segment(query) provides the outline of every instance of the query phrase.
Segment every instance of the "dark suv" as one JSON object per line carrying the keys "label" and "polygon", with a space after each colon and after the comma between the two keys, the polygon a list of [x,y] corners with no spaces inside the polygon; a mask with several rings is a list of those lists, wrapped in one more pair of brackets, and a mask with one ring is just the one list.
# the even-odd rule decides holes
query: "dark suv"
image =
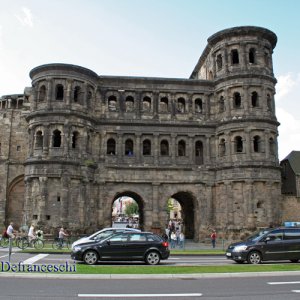
{"label": "dark suv", "polygon": [[274,229],[268,229],[260,232],[250,237],[244,242],[235,243],[230,245],[226,251],[226,257],[235,261],[238,263],[242,263],[246,261],[251,264],[258,264],[262,261],[275,260],[289,260],[295,263],[299,261],[300,257],[300,228],[278,228]]}
{"label": "dark suv", "polygon": [[170,254],[168,242],[158,235],[148,232],[124,232],[120,233],[114,234],[102,240],[98,241],[83,242],[72,247],[71,257],[75,260],[83,261],[90,265],[96,264],[98,260],[105,261],[113,260],[118,261],[144,261],[148,264],[155,265],[159,263],[161,259],[167,259]]}

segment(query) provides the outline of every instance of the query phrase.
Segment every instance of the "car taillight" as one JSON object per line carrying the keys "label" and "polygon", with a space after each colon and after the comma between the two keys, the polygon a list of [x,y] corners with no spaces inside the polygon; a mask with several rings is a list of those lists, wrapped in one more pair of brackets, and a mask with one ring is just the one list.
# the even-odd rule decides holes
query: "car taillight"
{"label": "car taillight", "polygon": [[169,243],[165,241],[165,242],[162,243],[162,246],[167,248],[169,245]]}

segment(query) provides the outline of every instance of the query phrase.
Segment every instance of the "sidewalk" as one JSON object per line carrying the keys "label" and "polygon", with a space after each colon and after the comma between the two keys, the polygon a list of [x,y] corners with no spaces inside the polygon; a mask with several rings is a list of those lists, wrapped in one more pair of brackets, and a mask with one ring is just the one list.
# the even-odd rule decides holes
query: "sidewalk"
{"label": "sidewalk", "polygon": [[[226,244],[221,241],[217,241],[216,243],[216,247],[214,248],[211,247],[213,246],[209,243],[194,242],[193,240],[186,240],[185,243],[183,251],[184,250],[214,250],[212,249],[219,250],[226,250]],[[183,250],[178,246],[176,244],[176,247],[172,249],[170,244],[170,250]]]}

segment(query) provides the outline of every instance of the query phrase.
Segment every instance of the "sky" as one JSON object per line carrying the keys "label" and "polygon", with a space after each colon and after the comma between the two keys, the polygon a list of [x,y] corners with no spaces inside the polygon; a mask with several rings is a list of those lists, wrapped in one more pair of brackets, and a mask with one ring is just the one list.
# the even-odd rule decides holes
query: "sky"
{"label": "sky", "polygon": [[70,63],[88,68],[100,75],[111,75],[179,78],[188,78],[207,44],[207,38],[220,30],[237,26],[261,26],[269,29],[277,35],[278,41],[273,54],[274,73],[277,80],[275,100],[277,118],[280,123],[278,140],[279,160],[283,159],[293,150],[300,150],[300,57],[299,53],[300,43],[298,28],[300,28],[300,1],[296,0],[166,0],[15,0],[0,0],[0,96],[10,94],[23,94],[25,86],[31,86],[29,75],[30,70],[39,65],[51,63]]}

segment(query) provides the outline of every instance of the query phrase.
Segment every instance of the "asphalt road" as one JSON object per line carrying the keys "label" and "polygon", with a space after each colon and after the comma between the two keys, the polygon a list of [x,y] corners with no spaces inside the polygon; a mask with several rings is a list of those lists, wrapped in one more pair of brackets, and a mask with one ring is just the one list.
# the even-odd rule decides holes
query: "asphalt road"
{"label": "asphalt road", "polygon": [[88,279],[51,279],[1,278],[0,283],[0,299],[20,299],[24,300],[31,299],[55,299],[59,300],[82,299],[202,299],[210,300],[214,299],[249,300],[298,300],[300,296],[300,276],[280,276],[256,277],[204,278],[160,279]]}

